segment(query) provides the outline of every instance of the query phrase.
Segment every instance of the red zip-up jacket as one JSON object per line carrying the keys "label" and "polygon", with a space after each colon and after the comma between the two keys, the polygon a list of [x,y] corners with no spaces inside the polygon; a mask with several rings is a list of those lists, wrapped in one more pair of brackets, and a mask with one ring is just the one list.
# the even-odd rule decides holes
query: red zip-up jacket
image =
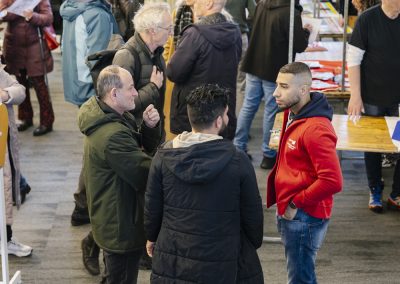
{"label": "red zip-up jacket", "polygon": [[333,127],[328,116],[299,117],[292,122],[286,130],[286,126],[288,119],[288,111],[285,111],[277,161],[268,178],[267,183],[267,208],[277,203],[278,214],[283,215],[290,201],[293,201],[297,207],[303,210],[310,215],[317,218],[330,218],[333,204],[333,194],[341,191],[342,187],[342,175],[338,157],[336,153],[336,144],[337,138]]}

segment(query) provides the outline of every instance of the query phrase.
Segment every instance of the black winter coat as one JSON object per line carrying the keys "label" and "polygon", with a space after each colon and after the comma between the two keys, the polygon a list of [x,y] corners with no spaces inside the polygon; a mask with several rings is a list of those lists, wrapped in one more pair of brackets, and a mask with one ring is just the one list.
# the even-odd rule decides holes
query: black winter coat
{"label": "black winter coat", "polygon": [[[252,74],[264,80],[275,82],[280,68],[288,63],[289,35],[290,11],[290,0],[261,0],[257,5],[253,22],[253,26],[249,42],[249,46],[243,59],[241,70],[246,73]],[[308,42],[309,32],[303,28],[301,17],[302,7],[296,3],[294,15],[294,32],[293,59],[296,53],[301,53],[307,48]]]}
{"label": "black winter coat", "polygon": [[236,117],[235,113],[236,103],[236,84],[237,70],[241,55],[241,34],[238,25],[227,22],[225,18],[217,23],[207,23],[208,18],[213,18],[224,17],[220,14],[214,14],[207,17],[195,24],[187,26],[184,30],[180,41],[167,67],[167,76],[169,80],[175,83],[171,98],[170,127],[170,131],[175,134],[179,134],[185,131],[192,131],[187,114],[186,102],[186,98],[191,91],[202,84],[217,84],[231,90],[231,95],[229,98],[229,110],[228,112],[229,122],[225,137],[233,140],[236,128]]}
{"label": "black winter coat", "polygon": [[153,258],[151,283],[227,283],[263,283],[262,269],[256,251],[262,244],[263,232],[263,214],[261,200],[253,167],[247,156],[241,151],[236,149],[229,140],[215,140],[181,148],[162,148],[156,153],[151,166],[145,198],[145,229],[148,240],[156,242]]}

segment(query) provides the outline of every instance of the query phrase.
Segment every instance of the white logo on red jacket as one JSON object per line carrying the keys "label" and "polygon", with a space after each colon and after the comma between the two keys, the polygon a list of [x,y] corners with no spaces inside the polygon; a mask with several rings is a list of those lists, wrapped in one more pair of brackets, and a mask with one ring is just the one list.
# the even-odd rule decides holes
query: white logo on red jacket
{"label": "white logo on red jacket", "polygon": [[296,141],[292,139],[289,138],[287,144],[288,148],[292,150],[294,150],[296,147]]}

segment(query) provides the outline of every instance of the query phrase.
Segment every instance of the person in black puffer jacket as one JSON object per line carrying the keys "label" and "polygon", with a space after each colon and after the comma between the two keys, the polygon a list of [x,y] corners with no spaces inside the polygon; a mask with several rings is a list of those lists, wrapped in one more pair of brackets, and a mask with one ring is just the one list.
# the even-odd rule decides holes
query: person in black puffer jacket
{"label": "person in black puffer jacket", "polygon": [[151,165],[145,197],[145,229],[148,242],[146,247],[149,255],[153,257],[151,283],[263,283],[263,273],[256,250],[261,246],[263,237],[263,214],[261,200],[253,167],[245,153],[235,148],[231,141],[224,139],[218,135],[228,124],[228,90],[214,85],[205,85],[197,88],[188,96],[188,112],[192,127],[192,132],[184,132],[158,150]]}

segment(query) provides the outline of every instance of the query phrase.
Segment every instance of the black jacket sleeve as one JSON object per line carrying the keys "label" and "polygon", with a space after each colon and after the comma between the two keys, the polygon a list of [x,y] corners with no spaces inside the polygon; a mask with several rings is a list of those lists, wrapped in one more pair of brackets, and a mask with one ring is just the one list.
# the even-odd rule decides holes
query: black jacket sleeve
{"label": "black jacket sleeve", "polygon": [[295,9],[294,26],[294,33],[293,48],[294,54],[304,52],[308,45],[308,41],[310,33],[309,31],[303,28],[303,25],[300,11],[299,11]]}
{"label": "black jacket sleeve", "polygon": [[263,227],[264,223],[263,218],[263,214],[262,201],[260,196],[254,169],[250,161],[243,152],[238,152],[241,157],[240,169],[241,175],[241,183],[240,206],[241,230],[256,249],[261,246],[263,238]]}
{"label": "black jacket sleeve", "polygon": [[154,242],[156,241],[162,224],[163,204],[162,175],[161,177],[161,161],[157,152],[153,160],[150,169],[147,187],[145,194],[144,222],[144,224],[147,240]]}
{"label": "black jacket sleeve", "polygon": [[160,122],[156,127],[152,128],[147,127],[143,121],[140,131],[142,135],[142,141],[143,147],[147,153],[154,153],[157,148],[160,144],[161,138],[161,126]]}

